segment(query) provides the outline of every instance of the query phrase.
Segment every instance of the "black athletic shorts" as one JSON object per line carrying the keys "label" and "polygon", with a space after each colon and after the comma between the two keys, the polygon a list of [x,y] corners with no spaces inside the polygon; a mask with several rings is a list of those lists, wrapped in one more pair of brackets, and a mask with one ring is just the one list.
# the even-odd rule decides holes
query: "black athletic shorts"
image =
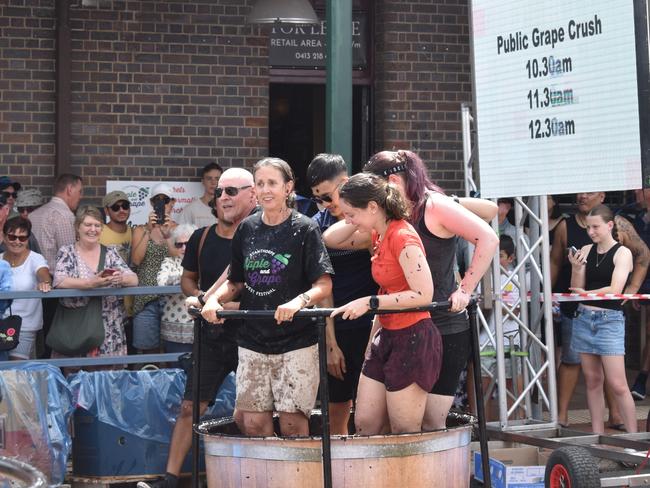
{"label": "black athletic shorts", "polygon": [[[208,330],[207,327],[220,327],[212,325],[206,325],[202,326],[201,341],[199,395],[200,401],[213,402],[217,393],[224,380],[230,372],[236,372],[238,363],[238,346],[234,339],[224,334],[215,334],[216,331]],[[185,400],[193,400],[191,370],[188,375],[184,396]]]}
{"label": "black athletic shorts", "polygon": [[434,385],[430,393],[445,396],[455,396],[459,380],[460,374],[466,366],[471,352],[471,331],[468,329],[461,332],[442,336],[443,351],[442,356],[442,366],[438,380]]}
{"label": "black athletic shorts", "polygon": [[339,331],[335,331],[336,341],[344,356],[346,367],[346,372],[342,381],[328,374],[329,386],[329,393],[330,401],[335,403],[344,402],[355,399],[356,395],[359,378],[364,360],[364,356],[372,326],[371,325]]}

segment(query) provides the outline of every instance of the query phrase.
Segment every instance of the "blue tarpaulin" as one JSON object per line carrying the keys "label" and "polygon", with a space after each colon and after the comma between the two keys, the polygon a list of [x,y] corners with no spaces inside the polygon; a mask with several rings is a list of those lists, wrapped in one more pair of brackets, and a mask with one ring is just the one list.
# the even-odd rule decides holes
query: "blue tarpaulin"
{"label": "blue tarpaulin", "polygon": [[14,457],[39,469],[46,475],[51,484],[60,484],[64,481],[66,466],[72,443],[68,427],[70,417],[73,412],[72,395],[66,380],[58,368],[47,364],[31,363],[18,367],[13,366],[9,362],[0,364],[0,413],[2,414],[5,443],[4,449],[0,449],[0,455]]}
{"label": "blue tarpaulin", "polygon": [[[171,437],[171,433],[182,402],[185,385],[185,373],[179,369],[158,369],[160,370],[79,372],[68,379],[77,405],[96,417],[99,421],[128,432],[141,438],[168,443]],[[213,407],[207,412],[211,415],[220,416],[232,415],[234,407],[234,374],[231,374],[224,382]]]}

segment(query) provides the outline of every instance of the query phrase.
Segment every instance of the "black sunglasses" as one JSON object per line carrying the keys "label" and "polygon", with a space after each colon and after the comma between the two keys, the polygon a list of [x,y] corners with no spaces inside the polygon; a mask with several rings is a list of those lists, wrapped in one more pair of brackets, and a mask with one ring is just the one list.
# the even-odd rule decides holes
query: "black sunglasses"
{"label": "black sunglasses", "polygon": [[169,204],[171,202],[171,198],[169,196],[163,195],[157,195],[151,199],[152,202],[159,201],[163,201],[165,205]]}
{"label": "black sunglasses", "polygon": [[215,189],[215,198],[220,198],[224,192],[229,196],[234,197],[238,194],[240,190],[248,188],[249,188],[253,185],[247,185],[239,187],[228,186],[224,188],[219,187]]}
{"label": "black sunglasses", "polygon": [[128,201],[122,201],[122,203],[118,202],[117,202],[109,207],[113,212],[117,212],[121,209],[125,210],[129,210],[130,208],[130,202]]}
{"label": "black sunglasses", "polygon": [[16,192],[14,192],[2,191],[3,196],[6,198],[12,198],[16,199],[18,197],[18,193]]}
{"label": "black sunglasses", "polygon": [[342,182],[340,182],[336,187],[334,191],[329,194],[324,194],[320,196],[314,196],[310,199],[315,203],[318,204],[322,204],[323,202],[328,203],[332,203],[333,199],[332,194],[336,191],[342,186]]}
{"label": "black sunglasses", "polygon": [[21,242],[25,242],[29,239],[29,235],[23,235],[19,236],[14,234],[7,234],[6,236],[9,241],[13,241],[18,240]]}
{"label": "black sunglasses", "polygon": [[187,241],[183,242],[175,242],[174,245],[176,249],[182,249],[182,248],[187,246]]}
{"label": "black sunglasses", "polygon": [[322,204],[323,202],[328,203],[332,203],[332,196],[330,195],[323,195],[319,197],[314,196],[310,199],[315,203],[318,204]]}
{"label": "black sunglasses", "polygon": [[20,206],[22,207],[17,207],[19,213],[25,212],[30,213],[34,211],[34,210],[38,208],[37,206]]}

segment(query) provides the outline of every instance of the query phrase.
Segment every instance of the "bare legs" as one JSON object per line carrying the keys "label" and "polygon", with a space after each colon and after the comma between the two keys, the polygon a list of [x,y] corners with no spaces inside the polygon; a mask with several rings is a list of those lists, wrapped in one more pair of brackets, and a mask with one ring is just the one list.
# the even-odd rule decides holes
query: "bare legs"
{"label": "bare legs", "polygon": [[391,433],[419,432],[422,428],[422,423],[427,400],[427,392],[414,383],[403,389],[395,392],[387,392],[383,383],[369,378],[362,374],[360,378],[356,406],[355,422],[357,435],[372,435],[386,433],[389,425]]}
{"label": "bare legs", "polygon": [[636,414],[633,400],[628,388],[625,373],[624,356],[601,356],[581,353],[582,366],[587,390],[587,399],[591,417],[592,429],[593,433],[604,433],[604,415],[605,411],[604,392],[604,386],[605,380],[610,387],[628,432],[637,432]]}
{"label": "bare legs", "polygon": [[[241,414],[243,433],[248,436],[274,436],[273,419],[273,412],[258,412],[242,411]],[[289,437],[302,436],[309,436],[309,426],[307,417],[302,412],[279,412],[279,419],[281,435]]]}
{"label": "bare legs", "polygon": [[580,364],[573,364],[561,363],[558,372],[558,419],[559,423],[564,425],[568,424],[568,417],[569,405],[578,381],[580,372]]}
{"label": "bare legs", "polygon": [[446,428],[446,419],[454,400],[454,396],[446,396],[434,394],[428,394],[422,426],[423,430],[437,430]]}
{"label": "bare legs", "polygon": [[352,400],[344,402],[329,402],[330,430],[332,435],[349,435],[348,427],[350,416],[350,410],[353,404]]}

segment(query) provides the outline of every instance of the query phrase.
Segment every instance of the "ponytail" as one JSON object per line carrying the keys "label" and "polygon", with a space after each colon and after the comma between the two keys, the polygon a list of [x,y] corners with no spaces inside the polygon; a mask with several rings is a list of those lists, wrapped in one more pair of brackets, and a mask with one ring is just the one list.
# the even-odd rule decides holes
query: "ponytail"
{"label": "ponytail", "polygon": [[400,194],[399,190],[389,183],[385,183],[385,189],[386,197],[382,206],[388,218],[395,220],[407,220],[409,216],[409,209],[406,203]]}

